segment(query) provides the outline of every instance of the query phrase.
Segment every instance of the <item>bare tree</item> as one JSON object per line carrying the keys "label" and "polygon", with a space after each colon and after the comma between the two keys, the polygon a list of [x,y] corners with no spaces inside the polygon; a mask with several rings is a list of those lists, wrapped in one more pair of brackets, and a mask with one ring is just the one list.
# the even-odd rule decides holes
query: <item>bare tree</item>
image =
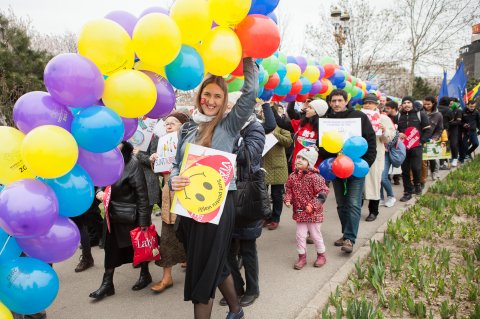
{"label": "bare tree", "polygon": [[407,59],[410,65],[409,87],[408,92],[412,93],[415,76],[415,71],[417,66],[422,63],[429,65],[442,65],[444,66],[453,60],[454,53],[461,44],[464,39],[461,34],[468,27],[479,17],[480,3],[478,0],[459,0],[455,1],[447,0],[399,0],[398,4],[401,10],[406,29],[408,30],[407,43],[408,54]]}
{"label": "bare tree", "polygon": [[54,55],[57,55],[61,53],[77,53],[77,41],[78,37],[75,33],[69,32],[60,35],[52,34],[41,34],[36,32],[32,34],[32,44],[34,48],[41,50],[45,50],[49,52]]}
{"label": "bare tree", "polygon": [[[313,58],[317,60],[324,56],[335,56],[337,48],[335,42],[333,34],[333,27],[328,18],[324,13],[319,13],[317,20],[313,22],[309,22],[306,26],[304,39],[302,49],[302,53],[308,57]],[[321,12],[325,12],[324,10]]]}
{"label": "bare tree", "polygon": [[288,44],[289,40],[287,38],[288,33],[287,31],[291,23],[292,17],[289,11],[283,8],[279,8],[276,10],[277,20],[278,21],[277,25],[279,29],[281,42],[279,47],[279,51],[284,51],[287,46],[288,48]]}

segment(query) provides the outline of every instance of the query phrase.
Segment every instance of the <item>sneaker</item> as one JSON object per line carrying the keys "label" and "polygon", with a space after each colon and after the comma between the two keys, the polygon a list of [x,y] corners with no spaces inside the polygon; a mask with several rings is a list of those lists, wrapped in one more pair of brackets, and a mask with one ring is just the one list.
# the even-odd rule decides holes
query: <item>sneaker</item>
{"label": "sneaker", "polygon": [[386,203],[385,201],[385,206],[388,207],[393,207],[396,202],[396,198],[394,197],[390,197],[390,195],[387,199]]}
{"label": "sneaker", "polygon": [[458,165],[458,160],[457,159],[453,159],[451,163],[452,168],[453,167],[457,167]]}
{"label": "sneaker", "polygon": [[226,319],[241,319],[245,318],[245,317],[243,309],[239,309],[241,310],[237,313],[232,312],[228,312]]}
{"label": "sneaker", "polygon": [[345,239],[342,237],[334,242],[334,246],[340,247],[343,246]]}
{"label": "sneaker", "polygon": [[441,165],[439,169],[442,170],[449,170],[449,168],[446,164],[442,164],[444,165]]}
{"label": "sneaker", "polygon": [[385,201],[382,199],[380,199],[379,204],[379,206],[385,206]]}
{"label": "sneaker", "polygon": [[432,181],[435,181],[440,179],[438,172],[433,172],[432,175]]}
{"label": "sneaker", "polygon": [[412,195],[408,193],[405,193],[401,199],[400,200],[401,202],[405,202],[409,201],[412,197]]}
{"label": "sneaker", "polygon": [[465,158],[465,162],[468,162],[472,160],[470,155],[466,155]]}
{"label": "sneaker", "polygon": [[342,246],[341,250],[347,253],[351,253],[353,250],[353,244],[351,240],[346,239],[344,242],[343,246]]}

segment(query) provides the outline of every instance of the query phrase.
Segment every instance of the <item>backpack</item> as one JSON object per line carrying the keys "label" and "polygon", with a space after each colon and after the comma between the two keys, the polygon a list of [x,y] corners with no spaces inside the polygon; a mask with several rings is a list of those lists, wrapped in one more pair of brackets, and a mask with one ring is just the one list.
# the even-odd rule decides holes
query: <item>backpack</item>
{"label": "backpack", "polygon": [[389,143],[387,145],[388,155],[390,159],[391,165],[396,168],[400,167],[404,161],[406,157],[406,148],[404,144],[399,138],[399,132],[397,131],[395,136],[393,140]]}

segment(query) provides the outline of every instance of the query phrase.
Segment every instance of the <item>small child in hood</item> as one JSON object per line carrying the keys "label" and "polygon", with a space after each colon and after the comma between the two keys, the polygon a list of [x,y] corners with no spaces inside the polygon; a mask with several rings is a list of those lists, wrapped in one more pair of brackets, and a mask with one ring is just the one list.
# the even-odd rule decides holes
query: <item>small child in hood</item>
{"label": "small child in hood", "polygon": [[317,253],[317,257],[314,266],[319,267],[323,266],[326,262],[325,246],[321,232],[321,224],[323,221],[323,205],[329,192],[324,179],[314,167],[318,157],[318,152],[315,147],[308,147],[299,151],[295,160],[295,170],[290,174],[285,187],[285,192],[284,202],[288,208],[293,204],[293,218],[297,224],[296,235],[298,256],[298,260],[294,265],[294,269],[302,269],[306,263],[306,243],[307,233],[309,233],[314,242]]}

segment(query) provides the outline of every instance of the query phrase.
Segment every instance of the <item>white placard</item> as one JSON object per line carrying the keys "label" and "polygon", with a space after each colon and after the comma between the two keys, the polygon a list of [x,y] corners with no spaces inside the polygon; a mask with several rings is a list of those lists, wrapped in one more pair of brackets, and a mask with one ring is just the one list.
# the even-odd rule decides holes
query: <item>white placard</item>
{"label": "white placard", "polygon": [[145,117],[139,119],[137,130],[134,134],[128,141],[136,148],[143,152],[147,151],[148,147],[153,136],[153,131],[156,124],[158,120],[156,119],[152,119]]}
{"label": "white placard", "polygon": [[266,155],[266,154],[272,147],[278,143],[278,139],[275,137],[273,133],[270,133],[265,136],[265,141],[264,148],[262,153],[262,157]]}
{"label": "white placard", "polygon": [[170,172],[172,168],[172,164],[175,158],[176,153],[177,149],[178,137],[178,132],[173,132],[160,137],[159,139],[157,151],[158,157],[154,164],[154,172],[157,173]]}
{"label": "white placard", "polygon": [[319,118],[319,146],[322,147],[322,138],[324,133],[330,131],[336,131],[342,134],[344,141],[353,136],[362,136],[361,123],[361,119],[359,118],[338,119],[326,118]]}

